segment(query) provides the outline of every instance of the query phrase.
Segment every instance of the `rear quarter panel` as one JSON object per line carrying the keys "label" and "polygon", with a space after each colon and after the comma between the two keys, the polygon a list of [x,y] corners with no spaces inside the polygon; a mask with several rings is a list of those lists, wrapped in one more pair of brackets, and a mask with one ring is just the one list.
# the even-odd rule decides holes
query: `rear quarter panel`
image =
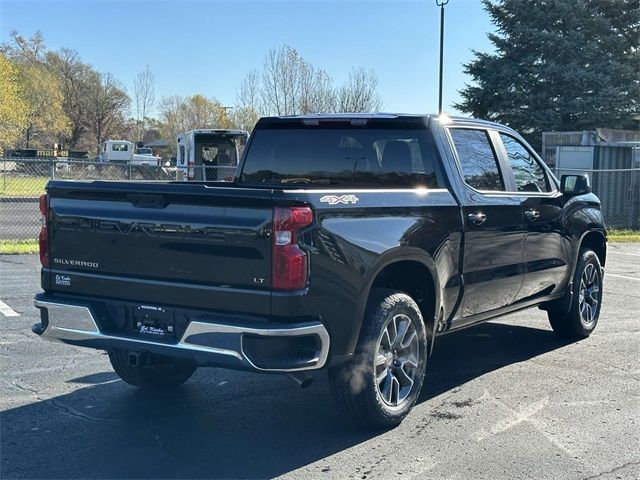
{"label": "rear quarter panel", "polygon": [[[300,308],[318,314],[327,327],[332,339],[332,356],[341,356],[352,352],[356,344],[369,291],[376,276],[384,267],[398,261],[409,260],[421,263],[431,271],[437,292],[442,292],[435,301],[447,311],[453,309],[459,293],[460,217],[458,205],[448,190],[351,190],[347,191],[295,190],[281,192],[286,198],[311,204],[315,212],[315,224],[300,238],[310,257],[310,279],[307,294],[300,297]],[[353,202],[330,205],[327,196],[351,198]],[[273,295],[272,311],[275,315],[280,313],[278,296]]]}

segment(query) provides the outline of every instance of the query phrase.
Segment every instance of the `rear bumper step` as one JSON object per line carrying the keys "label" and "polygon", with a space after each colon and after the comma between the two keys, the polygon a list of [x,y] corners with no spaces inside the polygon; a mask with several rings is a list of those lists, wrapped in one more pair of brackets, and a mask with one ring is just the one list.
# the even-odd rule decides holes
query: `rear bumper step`
{"label": "rear bumper step", "polygon": [[32,327],[33,332],[49,340],[98,349],[122,349],[134,352],[147,352],[193,360],[198,364],[257,371],[282,372],[292,372],[322,368],[327,360],[330,341],[327,329],[319,322],[271,325],[267,329],[210,322],[191,321],[177,343],[158,342],[128,335],[120,335],[102,332],[98,326],[89,307],[36,297],[34,304],[41,312],[41,322]]}

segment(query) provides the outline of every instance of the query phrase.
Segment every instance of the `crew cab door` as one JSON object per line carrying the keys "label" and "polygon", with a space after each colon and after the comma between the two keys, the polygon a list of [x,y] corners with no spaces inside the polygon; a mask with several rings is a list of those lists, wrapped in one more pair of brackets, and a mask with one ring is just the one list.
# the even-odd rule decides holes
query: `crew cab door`
{"label": "crew cab door", "polygon": [[526,300],[541,295],[556,293],[564,288],[569,270],[570,245],[564,233],[564,227],[562,222],[563,202],[562,194],[558,190],[556,184],[530,147],[522,140],[506,132],[499,132],[496,137],[498,141],[498,154],[503,157],[507,174],[512,176],[515,187],[514,195],[518,197],[525,220],[526,227],[523,264],[524,274],[523,283],[515,301]]}
{"label": "crew cab door", "polygon": [[448,128],[448,134],[455,153],[459,176],[458,180],[464,227],[464,252],[463,265],[464,293],[459,325],[474,321],[471,317],[507,306],[513,302],[521,286],[523,278],[522,267],[524,232],[524,219],[519,197],[507,192],[512,189],[511,179],[503,174],[504,167],[495,149],[496,131],[469,126]]}

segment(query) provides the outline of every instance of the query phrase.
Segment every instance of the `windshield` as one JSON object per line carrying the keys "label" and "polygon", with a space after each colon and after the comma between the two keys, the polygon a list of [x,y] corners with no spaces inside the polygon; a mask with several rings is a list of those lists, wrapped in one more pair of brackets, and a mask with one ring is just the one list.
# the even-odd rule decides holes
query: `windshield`
{"label": "windshield", "polygon": [[427,139],[426,129],[387,129],[360,127],[320,128],[300,127],[298,128],[266,129],[256,131],[246,156],[241,179],[245,183],[261,184],[326,186],[413,187],[436,188],[437,184],[434,168],[433,150]]}

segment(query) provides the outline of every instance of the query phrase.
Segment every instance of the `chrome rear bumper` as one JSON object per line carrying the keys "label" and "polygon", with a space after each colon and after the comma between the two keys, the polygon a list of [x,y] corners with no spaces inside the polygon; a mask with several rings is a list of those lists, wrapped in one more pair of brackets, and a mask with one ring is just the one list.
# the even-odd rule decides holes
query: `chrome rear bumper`
{"label": "chrome rear bumper", "polygon": [[[279,325],[272,328],[254,328],[242,326],[196,321],[191,321],[177,343],[156,342],[132,336],[103,333],[98,326],[90,309],[86,306],[48,301],[35,298],[34,303],[36,307],[47,312],[42,314],[42,322],[33,326],[33,331],[48,340],[101,349],[119,348],[134,351],[148,351],[164,355],[190,358],[202,364],[261,371],[291,372],[323,368],[327,360],[330,341],[328,333],[324,326],[319,322],[290,325]],[[262,367],[245,351],[243,339],[246,334],[255,337],[284,337],[292,340],[298,337],[314,337],[317,351],[294,366],[289,365],[283,368]]]}

